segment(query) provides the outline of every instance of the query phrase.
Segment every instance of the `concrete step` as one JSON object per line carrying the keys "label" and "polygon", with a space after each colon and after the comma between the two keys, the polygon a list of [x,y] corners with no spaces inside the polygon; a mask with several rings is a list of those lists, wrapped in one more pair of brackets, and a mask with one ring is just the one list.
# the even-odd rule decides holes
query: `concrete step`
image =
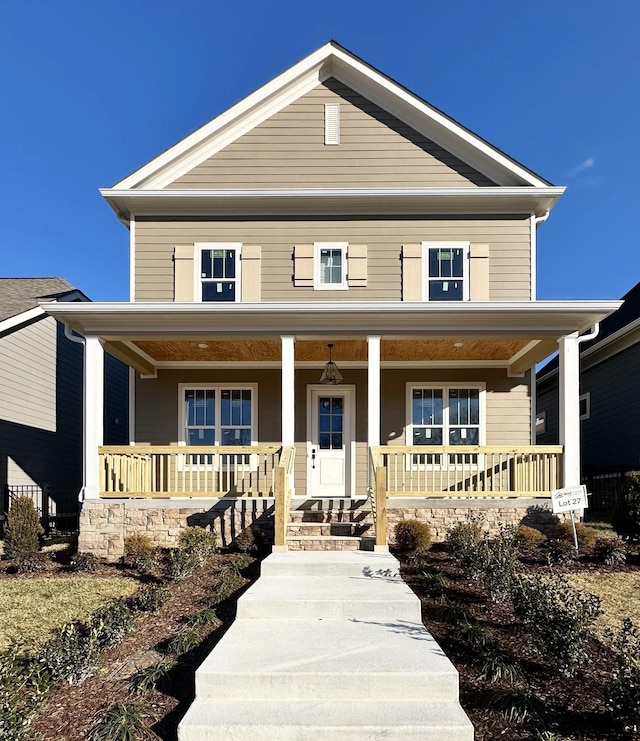
{"label": "concrete step", "polygon": [[371,576],[404,584],[399,574],[399,562],[388,553],[380,552],[375,553],[362,551],[350,552],[281,552],[273,553],[261,563],[261,575],[269,576]]}
{"label": "concrete step", "polygon": [[373,517],[370,510],[314,510],[300,509],[290,511],[290,523],[297,523],[304,522],[313,523],[373,523]]}
{"label": "concrete step", "polygon": [[473,741],[473,727],[457,702],[431,702],[404,700],[387,701],[382,697],[378,700],[294,700],[283,698],[279,700],[229,699],[196,699],[181,722],[178,735],[180,741],[382,741]]}
{"label": "concrete step", "polygon": [[254,621],[240,620],[235,623],[200,667],[196,675],[196,696],[223,699],[244,698],[252,702],[257,699],[338,700],[413,700],[425,702],[454,701],[458,699],[458,673],[435,641],[420,622],[407,622],[399,620],[274,620],[264,619],[257,629]]}
{"label": "concrete step", "polygon": [[312,579],[301,579],[297,576],[263,576],[237,601],[237,619],[257,618],[306,619],[312,618],[333,619],[351,618],[356,620],[421,622],[421,603],[403,581],[390,580],[381,591],[379,581],[373,576],[361,574],[360,576],[343,576],[319,577]]}

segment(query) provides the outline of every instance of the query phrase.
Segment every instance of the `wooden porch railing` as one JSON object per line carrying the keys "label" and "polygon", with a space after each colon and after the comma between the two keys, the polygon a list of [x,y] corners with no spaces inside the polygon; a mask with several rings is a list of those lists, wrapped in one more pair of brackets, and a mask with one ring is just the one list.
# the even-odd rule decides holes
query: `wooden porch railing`
{"label": "wooden porch railing", "polygon": [[289,516],[291,497],[291,479],[293,475],[295,456],[295,447],[283,447],[279,463],[276,469],[275,492],[274,521],[274,546],[286,546],[286,533]]}
{"label": "wooden porch railing", "polygon": [[379,475],[385,476],[386,496],[425,496],[430,497],[465,496],[520,497],[533,496],[548,496],[551,490],[561,488],[562,446],[382,446],[371,449],[372,461],[377,460],[380,464],[375,470],[376,488]]}
{"label": "wooden porch railing", "polygon": [[386,503],[387,493],[386,470],[383,464],[383,460],[379,447],[370,447],[371,466],[373,474],[372,485],[369,491],[372,513],[374,522],[375,540],[376,546],[386,546],[387,542],[387,512]]}
{"label": "wooden porch railing", "polygon": [[101,480],[101,498],[119,497],[148,498],[238,496],[275,496],[278,471],[285,451],[279,444],[263,444],[254,446],[201,447],[197,446],[104,446],[99,449]]}

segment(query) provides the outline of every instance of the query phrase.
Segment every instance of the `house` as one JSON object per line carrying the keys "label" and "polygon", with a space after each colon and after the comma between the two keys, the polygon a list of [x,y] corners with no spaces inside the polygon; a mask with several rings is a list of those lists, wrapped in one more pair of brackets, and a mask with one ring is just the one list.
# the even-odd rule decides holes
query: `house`
{"label": "house", "polygon": [[[77,519],[79,494],[83,481],[83,411],[83,352],[81,340],[66,333],[64,326],[46,313],[43,301],[68,305],[90,301],[86,295],[61,278],[0,278],[0,490],[2,515],[8,508],[8,495],[27,494],[33,497],[47,522],[62,525],[62,518]],[[127,367],[108,356],[105,388],[107,413],[104,418],[104,438],[114,443],[125,443],[128,439]]]}
{"label": "house", "polygon": [[[601,322],[596,336],[580,344],[580,428],[582,477],[594,494],[596,508],[612,507],[611,488],[605,485],[608,480],[615,484],[626,471],[640,468],[640,431],[636,421],[640,413],[640,390],[638,386],[638,374],[640,370],[640,282],[622,297],[623,304],[619,309]],[[554,357],[537,374],[536,435],[539,444],[554,444],[560,439],[559,416],[559,373],[558,358]]]}
{"label": "house", "polygon": [[[339,548],[358,535],[352,506],[371,494],[376,544],[384,549],[394,520],[409,514],[431,521],[439,538],[448,524],[480,507],[493,522],[547,521],[549,490],[579,481],[579,450],[571,433],[578,424],[578,336],[620,306],[612,301],[536,301],[536,231],[565,189],[553,185],[334,42],[328,43],[101,194],[130,232],[130,302],[47,306],[49,313],[86,338],[88,384],[94,404],[87,412],[87,470],[80,546],[110,558],[120,557],[124,535],[144,529],[160,544],[172,544],[183,525],[213,522],[225,539],[256,519],[274,522],[276,547]],[[133,443],[127,448],[104,447],[99,423],[103,348],[136,371],[131,390]],[[559,347],[565,373],[561,391],[567,431],[558,446],[533,446],[533,367]],[[314,529],[313,519],[329,521],[332,527]]]}

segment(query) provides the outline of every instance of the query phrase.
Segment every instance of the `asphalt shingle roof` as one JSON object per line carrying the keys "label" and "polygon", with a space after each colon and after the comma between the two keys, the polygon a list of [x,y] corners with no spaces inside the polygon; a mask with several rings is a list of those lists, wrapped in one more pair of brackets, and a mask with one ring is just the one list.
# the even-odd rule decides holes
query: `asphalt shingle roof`
{"label": "asphalt shingle roof", "polygon": [[77,289],[64,279],[55,277],[45,277],[43,278],[0,278],[0,321],[11,318],[37,306],[39,301],[46,300],[55,300]]}

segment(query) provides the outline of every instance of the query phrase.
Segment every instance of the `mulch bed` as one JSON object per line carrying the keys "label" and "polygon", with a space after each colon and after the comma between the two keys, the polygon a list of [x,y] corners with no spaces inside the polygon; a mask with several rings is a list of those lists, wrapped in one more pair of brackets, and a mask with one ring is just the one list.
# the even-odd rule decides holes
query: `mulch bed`
{"label": "mulch bed", "polygon": [[[556,734],[555,739],[579,739],[583,741],[604,741],[640,739],[640,733],[625,734],[614,726],[605,705],[604,688],[612,672],[611,654],[598,640],[591,640],[587,650],[592,659],[571,678],[563,677],[537,655],[533,648],[530,636],[515,616],[509,604],[492,604],[479,581],[469,579],[451,559],[443,546],[435,546],[423,559],[420,568],[416,568],[401,554],[403,577],[421,599],[423,622],[457,668],[460,676],[460,701],[475,728],[475,740],[536,741],[544,737],[543,732]],[[462,640],[459,634],[460,614],[452,616],[452,605],[470,618],[479,621],[491,629],[491,642],[503,656],[519,660],[530,688],[544,703],[544,725],[535,727],[529,721],[522,724],[507,720],[500,709],[492,707],[500,693],[512,687],[507,681],[492,684],[481,676],[481,670],[477,668],[478,650]],[[582,570],[615,571],[639,570],[637,564],[611,568],[583,561],[556,567],[556,571],[570,573]],[[425,570],[443,574],[448,582],[443,596],[430,595],[428,583],[422,575]],[[548,571],[544,556],[526,558],[526,572]]]}

